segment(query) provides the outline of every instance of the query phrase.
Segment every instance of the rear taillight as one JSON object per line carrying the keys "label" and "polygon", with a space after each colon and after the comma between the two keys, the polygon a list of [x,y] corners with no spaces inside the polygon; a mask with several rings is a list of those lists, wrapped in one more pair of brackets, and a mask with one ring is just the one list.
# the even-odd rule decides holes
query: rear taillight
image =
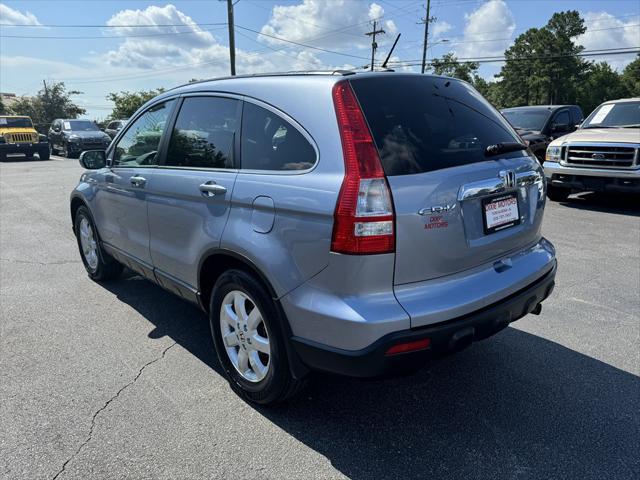
{"label": "rear taillight", "polygon": [[349,254],[371,254],[390,253],[395,250],[394,227],[395,222],[391,194],[377,151],[361,110],[349,83],[345,81],[336,84],[333,89],[333,97],[342,144],[345,167],[345,173],[334,215],[334,225],[331,250],[335,252]]}

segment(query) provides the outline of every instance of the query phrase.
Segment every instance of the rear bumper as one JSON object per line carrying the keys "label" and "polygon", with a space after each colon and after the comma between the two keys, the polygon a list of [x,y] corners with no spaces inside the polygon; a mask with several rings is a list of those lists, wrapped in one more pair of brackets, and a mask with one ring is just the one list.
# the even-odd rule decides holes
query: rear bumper
{"label": "rear bumper", "polygon": [[593,168],[580,168],[564,166],[557,162],[545,162],[544,167],[547,183],[555,187],[587,191],[592,191],[634,193],[640,193],[640,169],[626,170],[603,169]]}
{"label": "rear bumper", "polygon": [[[532,312],[544,300],[550,295],[555,285],[556,261],[554,260],[551,270],[524,288],[493,304],[455,319],[423,327],[394,332],[386,335],[367,347],[356,351],[334,348],[294,336],[292,340],[293,347],[302,362],[313,369],[357,377],[374,377],[399,371],[412,369],[428,358],[459,350],[472,342],[486,338],[505,328],[509,324]],[[391,355],[385,355],[389,348],[400,343],[415,341],[427,338],[431,341],[427,349],[414,352]]]}

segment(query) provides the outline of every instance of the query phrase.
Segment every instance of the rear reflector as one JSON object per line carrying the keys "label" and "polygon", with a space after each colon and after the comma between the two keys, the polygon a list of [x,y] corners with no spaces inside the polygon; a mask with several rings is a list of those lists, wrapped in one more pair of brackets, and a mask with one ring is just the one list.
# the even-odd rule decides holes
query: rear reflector
{"label": "rear reflector", "polygon": [[342,144],[345,167],[345,173],[334,215],[334,226],[331,251],[348,254],[369,254],[390,253],[395,251],[394,216],[391,193],[377,151],[363,114],[348,81],[343,81],[336,84],[333,89],[333,98]]}
{"label": "rear reflector", "polygon": [[393,346],[386,351],[385,356],[395,355],[398,354],[411,352],[415,351],[424,350],[428,348],[431,342],[429,338],[418,340],[410,342],[402,343]]}

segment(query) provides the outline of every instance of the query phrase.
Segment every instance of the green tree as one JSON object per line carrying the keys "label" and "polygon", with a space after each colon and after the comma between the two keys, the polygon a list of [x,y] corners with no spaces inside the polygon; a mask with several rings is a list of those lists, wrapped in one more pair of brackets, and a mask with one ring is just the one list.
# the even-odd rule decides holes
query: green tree
{"label": "green tree", "polygon": [[434,74],[448,76],[461,79],[470,83],[473,83],[477,77],[477,72],[480,65],[476,62],[458,62],[457,58],[453,53],[449,52],[441,57],[433,59],[431,63],[431,69]]}
{"label": "green tree", "polygon": [[42,89],[33,97],[22,97],[13,102],[10,109],[13,114],[20,115],[25,115],[30,116],[34,124],[39,131],[44,132],[52,121],[56,118],[75,118],[86,113],[85,109],[74,103],[71,97],[83,93],[75,90],[67,91],[64,82],[54,82],[48,86],[45,82]]}
{"label": "green tree", "polygon": [[8,114],[8,109],[4,104],[4,103],[0,97],[0,115],[4,115]]}
{"label": "green tree", "polygon": [[589,64],[577,55],[584,49],[573,40],[586,31],[583,20],[577,11],[567,11],[553,14],[547,25],[539,29],[530,29],[516,38],[514,45],[505,51],[506,64],[502,67],[500,74],[505,106],[511,106],[533,104],[544,104],[575,103],[578,94],[577,87],[582,78],[589,68]]}
{"label": "green tree", "polygon": [[505,106],[503,99],[502,83],[498,81],[492,82],[485,81],[481,76],[476,76],[473,83],[475,88],[492,104],[498,109],[506,107]]}
{"label": "green tree", "polygon": [[640,54],[638,57],[625,68],[621,76],[621,81],[625,86],[628,92],[627,94],[630,96],[636,97],[640,96]]}
{"label": "green tree", "polygon": [[589,71],[584,76],[578,87],[578,96],[577,101],[586,115],[587,115],[600,104],[605,101],[615,99],[622,98],[628,95],[628,90],[623,81],[622,76],[616,72],[605,62],[591,64]]}
{"label": "green tree", "polygon": [[159,94],[164,92],[165,88],[159,88],[154,90],[134,92],[125,91],[109,93],[106,98],[114,103],[114,108],[109,118],[114,119],[127,119],[133,115],[142,105]]}

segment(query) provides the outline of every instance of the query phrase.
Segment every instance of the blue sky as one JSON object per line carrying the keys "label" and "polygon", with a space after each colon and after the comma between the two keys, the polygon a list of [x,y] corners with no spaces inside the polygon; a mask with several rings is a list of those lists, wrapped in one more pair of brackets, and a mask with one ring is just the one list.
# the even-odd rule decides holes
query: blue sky
{"label": "blue sky", "polygon": [[[68,87],[84,92],[76,101],[86,107],[90,118],[103,118],[110,113],[110,103],[104,98],[108,92],[174,86],[194,78],[206,78],[229,74],[227,26],[226,2],[211,0],[176,0],[168,2],[91,0],[23,0],[0,2],[0,91],[31,95],[42,87],[42,80],[65,81]],[[418,23],[425,14],[423,1],[397,0],[297,0],[293,1],[241,0],[235,6],[237,61],[238,73],[362,66],[369,63],[370,47],[365,32],[371,29],[370,19],[378,19],[387,33],[379,38],[378,58],[384,57],[397,33],[403,33],[394,56],[394,60],[415,60],[421,57],[423,26]],[[431,0],[431,15],[438,18],[431,26],[429,59],[452,51],[460,58],[500,56],[519,34],[530,28],[543,26],[555,11],[575,9],[584,17],[589,31],[580,40],[587,50],[640,46],[640,2],[633,0],[566,1],[550,0]],[[610,56],[595,59],[610,62],[614,68],[623,68],[634,56]],[[500,63],[482,64],[480,72],[488,80],[499,71]],[[281,42],[276,38],[283,38],[312,47]],[[85,25],[81,27],[63,27],[59,25]]]}

